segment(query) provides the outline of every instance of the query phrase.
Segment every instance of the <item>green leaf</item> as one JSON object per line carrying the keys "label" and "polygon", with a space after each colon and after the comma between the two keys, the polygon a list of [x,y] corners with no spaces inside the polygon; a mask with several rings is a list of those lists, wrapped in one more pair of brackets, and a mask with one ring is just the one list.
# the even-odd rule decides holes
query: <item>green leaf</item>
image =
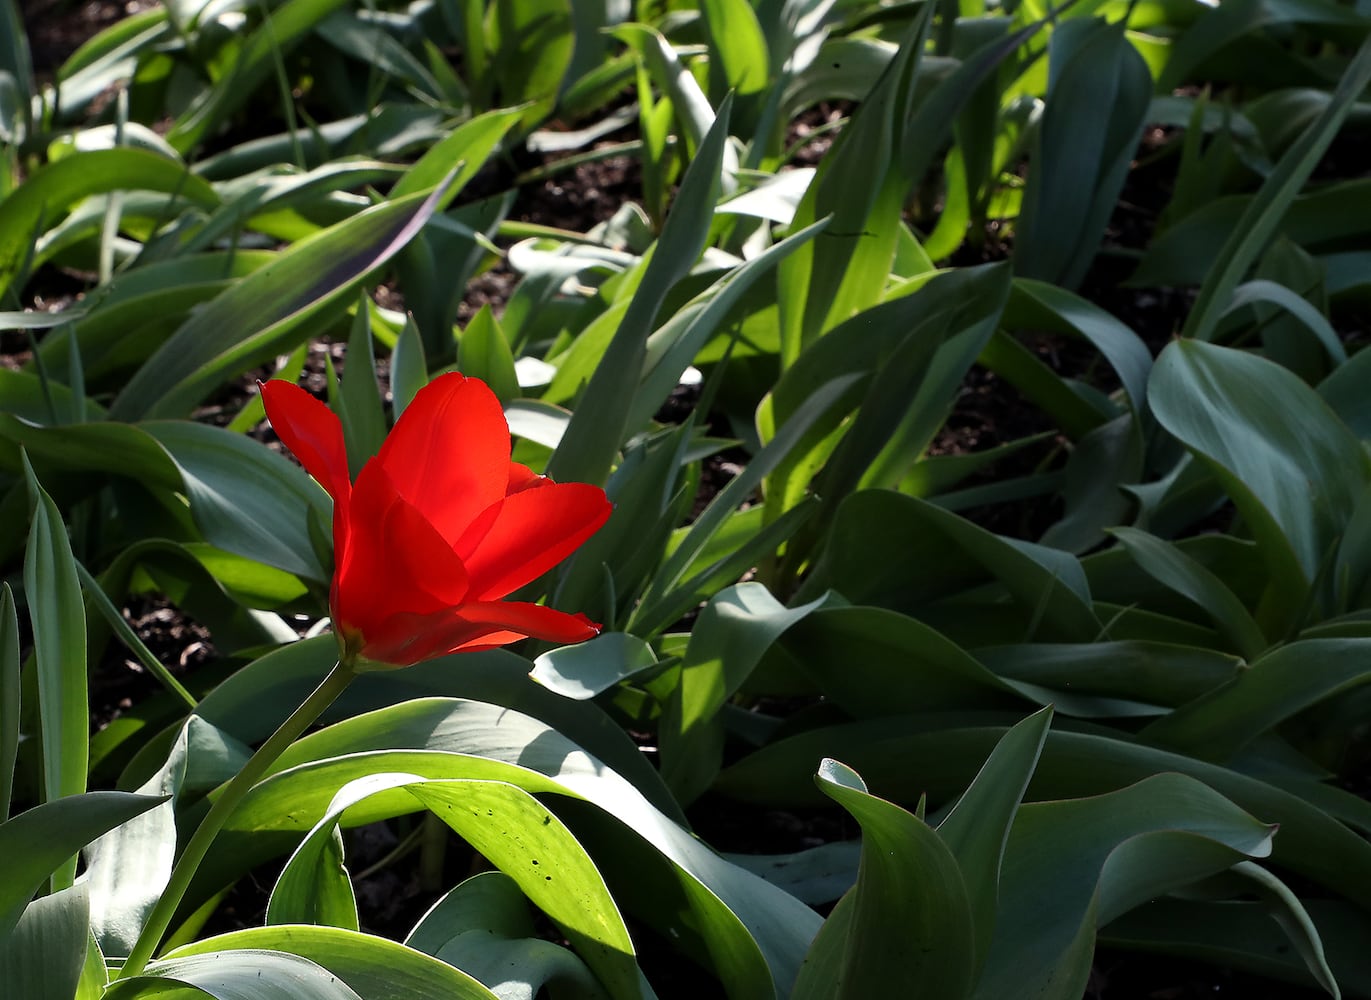
{"label": "green leaf", "polygon": [[699,7],[710,51],[709,71],[711,96],[716,104],[720,102],[729,91],[736,92],[741,100],[756,94],[768,87],[769,65],[767,43],[752,5],[745,0],[702,0]]}
{"label": "green leaf", "polygon": [[262,949],[243,949],[225,952],[206,952],[195,955],[167,959],[154,963],[141,975],[119,980],[111,985],[105,995],[110,1000],[125,1000],[167,998],[186,995],[183,986],[218,1000],[366,1000],[327,969],[301,956]]}
{"label": "green leaf", "polygon": [[441,186],[426,196],[420,193],[378,205],[295,244],[268,263],[229,288],[192,315],[133,376],[110,408],[111,419],[131,420],[151,416],[180,416],[226,379],[293,346],[308,334],[308,320],[341,303],[367,274],[387,261],[421,229],[445,193]]}
{"label": "green leaf", "polygon": [[1226,584],[1203,565],[1176,546],[1136,528],[1120,527],[1109,530],[1144,571],[1197,606],[1209,616],[1234,649],[1247,659],[1255,659],[1269,644],[1255,621],[1239,599]]}
{"label": "green leaf", "polygon": [[1182,337],[1203,340],[1212,339],[1215,328],[1235,289],[1257,259],[1266,249],[1292,202],[1319,162],[1357,99],[1371,80],[1371,37],[1364,41],[1342,77],[1327,107],[1282,157],[1229,234],[1218,256],[1216,265],[1212,264],[1181,332]]}
{"label": "green leaf", "polygon": [[29,1000],[74,1000],[87,962],[87,948],[91,947],[87,922],[89,904],[84,884],[69,887],[35,900],[25,909],[16,926],[8,934],[0,934],[0,981],[11,995]]}
{"label": "green leaf", "polygon": [[604,482],[625,434],[631,404],[647,354],[647,339],[669,290],[688,273],[704,248],[720,189],[720,175],[728,134],[730,101],[724,102],[714,123],[686,171],[667,222],[644,267],[640,283],[611,342],[584,391],[583,398],[595,403],[578,407],[566,433],[548,465],[548,475],[559,481]]}
{"label": "green leaf", "polygon": [[[1060,799],[1115,790],[1166,771],[1193,777],[1249,811],[1281,827],[1272,854],[1274,864],[1309,878],[1363,907],[1371,902],[1371,846],[1322,808],[1276,785],[1227,768],[1142,744],[1092,732],[1068,732],[1058,728],[1049,733],[1026,797],[1032,800]],[[805,776],[812,763],[833,750],[858,763],[874,791],[895,801],[914,801],[925,793],[935,804],[957,795],[973,779],[975,766],[990,752],[1008,726],[987,721],[985,717],[942,713],[824,727],[777,741],[726,769],[716,783],[716,791],[766,806],[814,805],[821,802]]]}
{"label": "green leaf", "polygon": [[[543,910],[616,998],[639,997],[640,974],[626,926],[593,861],[555,814],[522,789],[498,780],[427,780],[413,774],[371,774],[340,788],[327,809],[293,856],[281,880],[299,903],[309,894],[308,877],[326,863],[328,847],[337,839],[337,822],[344,810],[378,794],[402,788],[470,843],[476,851],[511,877],[534,904]],[[284,890],[279,882],[273,900]]]}
{"label": "green leaf", "polygon": [[9,818],[18,750],[21,734],[21,707],[19,626],[13,593],[8,583],[0,583],[0,825]]}
{"label": "green leaf", "polygon": [[[24,562],[24,583],[32,629],[38,688],[38,707],[43,757],[44,798],[50,802],[86,791],[89,728],[85,645],[86,631],[84,607],[69,538],[59,510],[37,481],[25,456],[25,475],[34,512]],[[74,856],[54,874],[54,889],[67,888],[75,877],[76,860]]]}
{"label": "green leaf", "polygon": [[[338,724],[299,741],[278,761],[274,775],[255,787],[232,817],[199,876],[203,891],[221,885],[296,838],[323,815],[335,790],[352,779],[383,772],[409,773],[430,779],[507,782],[532,794],[551,793],[591,803],[595,808],[573,809],[573,801],[557,808],[582,842],[596,831],[613,831],[587,850],[619,901],[645,884],[654,890],[647,899],[634,899],[633,913],[660,925],[668,937],[701,942],[722,978],[750,996],[765,997],[788,986],[820,918],[793,897],[725,861],[647,801],[635,786],[551,728],[504,706],[431,698],[411,701]],[[377,794],[344,816],[348,826],[415,810],[413,796],[407,792]],[[658,891],[673,898],[672,908],[661,910]]]}
{"label": "green leaf", "polygon": [[581,1000],[605,1000],[609,996],[582,960],[567,948],[537,937],[526,899],[514,880],[498,870],[476,874],[456,887],[429,910],[404,943],[462,969],[502,995],[535,996],[544,988],[554,995],[569,994]]}
{"label": "green leaf", "polygon": [[[167,957],[172,961],[196,959],[207,965],[227,959],[248,969],[265,948],[299,957],[327,971],[365,1000],[412,1000],[442,997],[454,1000],[497,1000],[496,996],[465,973],[445,963],[384,938],[337,928],[292,925],[247,929],[213,937],[176,949]],[[294,1000],[294,994],[285,994],[281,1000]],[[161,968],[160,963],[150,967],[150,972]]]}
{"label": "green leaf", "polygon": [[109,956],[129,956],[152,909],[169,881],[177,847],[176,807],[235,775],[250,756],[248,749],[193,713],[177,728],[169,748],[158,748],[166,756],[160,766],[137,790],[160,804],[96,839],[87,847],[85,884],[90,892],[90,927],[102,951]]}
{"label": "green leaf", "polygon": [[572,57],[574,41],[571,0],[524,0],[515,4],[501,3],[491,4],[486,12],[485,37],[479,41],[490,55],[490,71],[498,87],[501,100],[508,105],[531,103],[520,120],[529,129],[544,117],[553,107]]}
{"label": "green leaf", "polygon": [[689,803],[708,788],[722,763],[724,733],[719,713],[725,702],[740,688],[769,646],[788,628],[822,605],[826,597],[790,610],[781,604],[759,583],[737,584],[713,596],[694,624],[681,667],[681,679],[665,709],[659,730],[663,776],[680,802]]}
{"label": "green leaf", "polygon": [[1016,228],[1014,262],[1017,273],[1069,288],[1079,285],[1091,264],[1130,167],[1149,105],[1153,84],[1145,62],[1126,36],[1124,23],[1075,16],[1054,27],[1049,46],[1049,82],[1043,114],[1036,131],[1027,186]]}
{"label": "green leaf", "polygon": [[[839,508],[824,556],[827,573],[817,575],[817,582],[837,590],[852,603],[880,605],[910,613],[939,628],[941,598],[990,579],[999,583],[1018,606],[1025,626],[1038,634],[1034,638],[1093,642],[1103,630],[1090,605],[1089,587],[1078,561],[1066,553],[999,536],[930,503],[888,491],[872,490],[852,494]],[[884,527],[878,534],[868,530],[873,523]]]}
{"label": "green leaf", "polygon": [[1039,757],[1054,712],[1049,705],[1009,730],[997,745],[967,791],[937,827],[938,837],[946,844],[962,873],[974,926],[972,946],[973,969],[979,972],[988,954],[997,919],[1000,872],[1004,853],[1017,813]]}
{"label": "green leaf", "polygon": [[508,404],[520,395],[513,355],[508,341],[490,306],[487,302],[470,321],[461,336],[458,348],[458,367],[464,374],[483,380],[504,404]]}
{"label": "green leaf", "polygon": [[857,820],[862,830],[862,856],[856,884],[839,902],[814,940],[792,995],[800,1000],[870,997],[882,995],[929,996],[959,1000],[970,994],[977,945],[972,906],[958,861],[941,838],[923,820],[868,792],[858,773],[833,759],[826,759],[819,766],[815,784]]}
{"label": "green leaf", "polygon": [[9,859],[6,879],[0,882],[0,940],[11,932],[33,894],[47,878],[86,845],[108,831],[158,805],[164,799],[121,792],[93,792],[47,802],[15,816],[0,826],[0,852]]}
{"label": "green leaf", "polygon": [[655,666],[658,660],[650,645],[636,636],[622,632],[607,632],[588,642],[559,648],[539,655],[530,674],[531,678],[561,696],[581,700],[595,697],[629,676]]}
{"label": "green leaf", "polygon": [[353,322],[346,355],[347,367],[335,404],[343,427],[351,474],[355,478],[365,463],[379,451],[387,431],[386,421],[375,368],[374,349],[367,298],[362,295]]}
{"label": "green leaf", "polygon": [[1262,734],[1272,731],[1307,708],[1354,689],[1371,680],[1371,668],[1365,659],[1371,640],[1330,638],[1300,640],[1271,650],[1229,681],[1150,724],[1138,734],[1142,740],[1206,760],[1226,762]]}
{"label": "green leaf", "polygon": [[[1293,374],[1269,361],[1234,350],[1185,340],[1172,343],[1159,357],[1149,389],[1151,406],[1161,425],[1201,458],[1218,477],[1260,543],[1269,568],[1270,584],[1257,622],[1270,621],[1279,632],[1297,621],[1356,505],[1371,480],[1371,466],[1359,442],[1312,390]],[[1320,605],[1327,603],[1324,595],[1314,592],[1313,599]]]}
{"label": "green leaf", "polygon": [[309,543],[308,521],[313,517],[323,524],[329,523],[329,503],[325,494],[299,467],[253,440],[212,426],[184,421],[154,421],[141,425],[172,457],[183,478],[192,516],[208,542],[225,550],[313,581],[326,581],[329,577]]}
{"label": "green leaf", "polygon": [[173,124],[166,136],[168,143],[185,154],[204,141],[211,132],[223,126],[234,112],[255,93],[275,69],[284,52],[288,52],[329,15],[342,6],[345,0],[286,0],[267,13],[262,24],[241,42],[227,75],[199,92]]}
{"label": "green leaf", "polygon": [[833,217],[829,229],[782,264],[778,273],[782,368],[788,368],[812,342],[833,327],[875,304],[886,286],[898,238],[900,213],[911,178],[906,176],[904,158],[897,155],[901,126],[911,106],[932,8],[922,6],[905,32],[899,47],[822,163],[796,210],[792,226],[806,226],[823,217]]}
{"label": "green leaf", "polygon": [[1268,856],[1275,828],[1261,823],[1209,788],[1183,775],[1161,774],[1115,792],[1091,798],[1029,804],[1021,807],[1008,842],[1000,883],[1001,901],[990,957],[974,995],[985,1000],[1019,994],[1062,1000],[1079,1000],[1089,975],[1097,926],[1168,891],[1229,868],[1249,858]]}
{"label": "green leaf", "polygon": [[345,864],[343,839],[337,825],[333,824],[325,832],[325,836],[308,838],[296,851],[283,869],[269,897],[265,920],[267,925],[308,924],[335,927],[356,931],[360,929],[356,900],[349,874]]}
{"label": "green leaf", "polygon": [[407,317],[391,356],[392,399],[394,419],[398,419],[415,395],[428,381],[427,363],[422,339],[412,317]]}
{"label": "green leaf", "polygon": [[184,164],[144,150],[131,147],[75,153],[51,163],[27,177],[21,187],[0,203],[0,295],[24,277],[22,271],[33,239],[45,232],[51,220],[59,213],[92,195],[127,189],[165,192],[169,201],[181,196],[204,208],[216,208],[220,198],[206,182],[189,172]]}

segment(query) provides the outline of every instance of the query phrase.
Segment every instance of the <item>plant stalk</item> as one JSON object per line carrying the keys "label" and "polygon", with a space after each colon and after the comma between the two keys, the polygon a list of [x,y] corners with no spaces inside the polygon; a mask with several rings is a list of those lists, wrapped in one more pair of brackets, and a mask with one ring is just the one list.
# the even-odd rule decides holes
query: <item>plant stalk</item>
{"label": "plant stalk", "polygon": [[250,789],[279,757],[336,699],[357,674],[351,663],[340,660],[309,696],[257,750],[238,773],[229,781],[196,830],[174,867],[167,886],[154,907],[130,955],[114,978],[125,978],[141,974],[170,925],[173,916],[208,849],[228,818]]}

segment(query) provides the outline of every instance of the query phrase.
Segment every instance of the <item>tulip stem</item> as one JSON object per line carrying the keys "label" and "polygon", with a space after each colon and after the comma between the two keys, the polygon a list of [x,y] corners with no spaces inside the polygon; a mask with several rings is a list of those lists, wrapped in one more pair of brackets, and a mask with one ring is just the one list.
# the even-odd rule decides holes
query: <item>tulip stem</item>
{"label": "tulip stem", "polygon": [[226,784],[176,862],[166,888],[157,901],[130,955],[116,975],[116,979],[139,975],[145,968],[163,937],[196,871],[216,836],[246,794],[280,756],[322,713],[342,692],[356,675],[352,663],[340,660],[312,693],[255,752],[240,771]]}

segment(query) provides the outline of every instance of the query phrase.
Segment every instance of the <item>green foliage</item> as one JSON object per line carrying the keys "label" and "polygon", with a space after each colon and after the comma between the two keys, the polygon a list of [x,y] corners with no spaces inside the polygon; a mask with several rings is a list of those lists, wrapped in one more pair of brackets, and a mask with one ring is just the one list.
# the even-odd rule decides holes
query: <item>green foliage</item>
{"label": "green foliage", "polygon": [[[1354,8],[1321,2],[886,4],[811,0],[438,0],[433,4],[176,0],[109,25],[58,66],[36,66],[17,4],[0,17],[0,567],[0,995],[39,998],[641,998],[689,993],[753,998],[1082,996],[1102,946],[1184,956],[1339,996],[1371,997],[1371,807],[1360,793],[1371,707],[1371,409],[1366,400],[1367,182],[1348,168],[1368,126],[1369,21]],[[303,379],[340,417],[354,474],[429,379],[453,367],[489,383],[507,413],[517,462],[534,472],[604,486],[615,510],[574,556],[516,595],[603,623],[598,639],[559,649],[535,641],[361,675],[263,771],[248,762],[329,671],[330,497],[273,445],[255,382]],[[142,631],[136,614],[163,605],[203,643],[201,665]],[[377,907],[380,886],[421,886],[433,908]],[[227,893],[264,925],[213,934]],[[769,809],[799,830],[783,848],[770,841]],[[166,690],[124,687],[133,661]]]}

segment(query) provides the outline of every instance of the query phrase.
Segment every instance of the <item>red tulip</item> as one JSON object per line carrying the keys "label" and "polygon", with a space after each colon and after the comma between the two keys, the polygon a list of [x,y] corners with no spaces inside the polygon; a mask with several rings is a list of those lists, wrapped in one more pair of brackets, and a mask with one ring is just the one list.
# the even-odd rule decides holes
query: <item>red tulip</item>
{"label": "red tulip", "polygon": [[583,615],[570,615],[541,605],[500,600],[566,558],[607,520],[611,507],[601,488],[581,483],[555,483],[510,460],[510,435],[500,403],[484,382],[453,373],[435,379],[415,396],[376,455],[363,466],[354,485],[350,480],[341,422],[333,412],[297,385],[275,379],[262,386],[262,395],[275,432],[332,497],[335,567],[330,596],[332,620],[344,658],[397,668],[449,653],[497,647],[529,636],[568,644],[596,636],[601,628]]}

